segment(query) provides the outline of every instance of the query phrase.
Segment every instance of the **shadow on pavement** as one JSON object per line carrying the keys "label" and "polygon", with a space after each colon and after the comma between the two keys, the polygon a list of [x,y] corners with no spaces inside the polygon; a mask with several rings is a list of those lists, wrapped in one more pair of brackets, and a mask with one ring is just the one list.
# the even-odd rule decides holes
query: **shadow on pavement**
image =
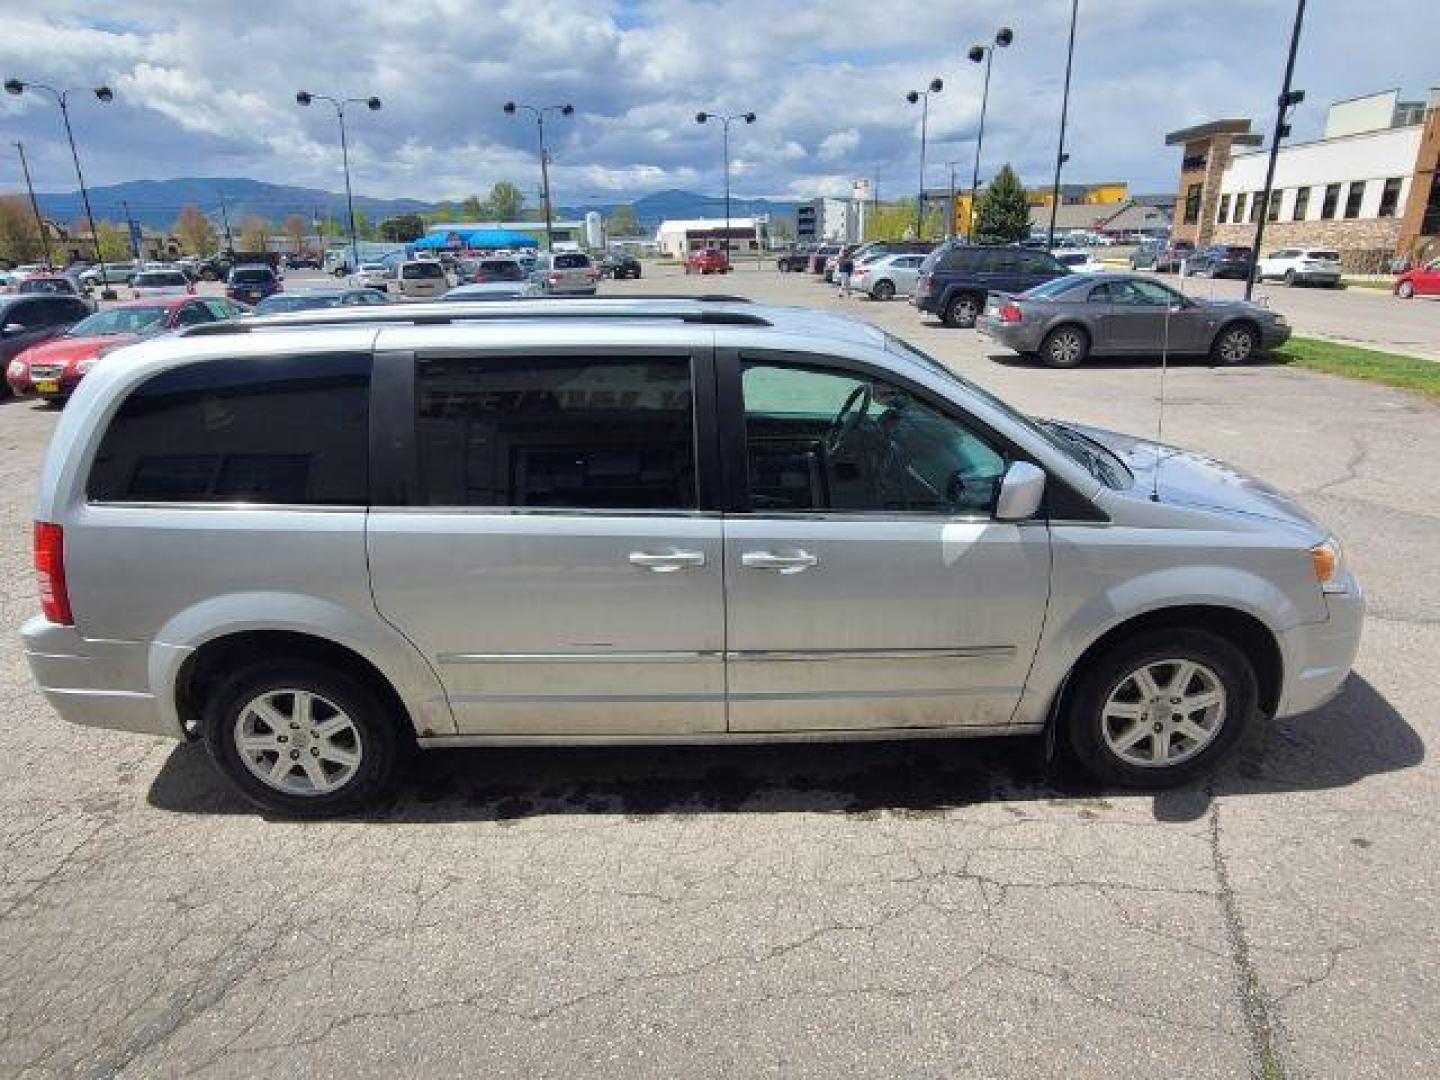
{"label": "shadow on pavement", "polygon": [[[363,820],[396,823],[505,821],[547,815],[819,812],[858,815],[937,816],[949,809],[992,802],[1073,801],[1081,808],[1108,793],[1064,766],[1047,765],[1039,738],[995,738],[769,746],[464,749],[421,754],[390,801],[362,815]],[[1352,675],[1340,697],[1325,708],[1299,719],[1255,724],[1234,757],[1213,780],[1153,795],[1156,820],[1189,822],[1206,814],[1212,795],[1264,794],[1346,787],[1370,775],[1411,767],[1423,761],[1423,742],[1405,720],[1362,678]],[[228,788],[199,744],[185,744],[172,752],[148,792],[151,805],[180,814],[255,814],[256,810]]]}
{"label": "shadow on pavement", "polygon": [[[1032,369],[1038,372],[1052,372],[1060,373],[1082,371],[1087,369],[1120,370],[1135,368],[1159,369],[1161,363],[1160,354],[1117,357],[1089,357],[1075,368],[1049,368],[1036,357],[1029,357],[1014,353],[994,353],[986,357],[992,362],[1006,367]],[[1208,356],[1191,354],[1170,356],[1166,365],[1172,368],[1210,368],[1232,372],[1288,365],[1289,360],[1273,353],[1263,354],[1244,364],[1228,365],[1214,363]]]}

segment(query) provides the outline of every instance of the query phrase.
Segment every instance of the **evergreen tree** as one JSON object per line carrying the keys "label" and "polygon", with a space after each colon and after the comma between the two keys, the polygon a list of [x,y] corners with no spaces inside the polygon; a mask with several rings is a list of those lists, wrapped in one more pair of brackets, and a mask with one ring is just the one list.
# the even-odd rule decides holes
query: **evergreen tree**
{"label": "evergreen tree", "polygon": [[975,242],[985,244],[1010,244],[1027,238],[1030,232],[1030,213],[1025,190],[1008,162],[1000,170],[992,182],[982,193],[977,204],[975,230]]}

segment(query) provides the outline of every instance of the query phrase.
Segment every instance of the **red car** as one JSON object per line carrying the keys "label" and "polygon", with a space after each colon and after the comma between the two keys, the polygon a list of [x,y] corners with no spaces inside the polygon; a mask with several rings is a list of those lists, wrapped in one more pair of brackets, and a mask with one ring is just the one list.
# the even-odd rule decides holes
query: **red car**
{"label": "red car", "polygon": [[690,255],[685,262],[685,274],[697,273],[702,274],[721,273],[728,273],[730,269],[728,261],[724,252],[717,248],[707,247]]}
{"label": "red car", "polygon": [[1408,299],[1414,296],[1440,295],[1440,259],[1436,259],[1421,267],[1417,267],[1404,272],[1398,276],[1394,285],[1394,294],[1401,298]]}
{"label": "red car", "polygon": [[107,353],[154,334],[185,326],[236,318],[248,309],[227,299],[182,297],[119,303],[78,321],[62,334],[20,352],[5,370],[5,379],[16,396],[34,392],[47,399],[58,400],[68,397],[92,366]]}

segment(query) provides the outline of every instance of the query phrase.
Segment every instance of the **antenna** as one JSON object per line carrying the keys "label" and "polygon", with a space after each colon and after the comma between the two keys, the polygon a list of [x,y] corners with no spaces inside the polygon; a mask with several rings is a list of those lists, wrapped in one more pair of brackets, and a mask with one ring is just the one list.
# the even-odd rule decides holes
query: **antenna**
{"label": "antenna", "polygon": [[[1177,309],[1177,305],[1167,302],[1163,325],[1161,362],[1155,455],[1155,465],[1152,475],[1152,489],[1150,497],[1152,502],[1159,502],[1159,477],[1163,454],[1162,446],[1166,397],[1166,377],[1168,373],[1168,352],[1171,316]],[[1182,259],[1182,270],[1179,276],[1179,289],[1183,304],[1185,276],[1183,272],[1184,263]]]}

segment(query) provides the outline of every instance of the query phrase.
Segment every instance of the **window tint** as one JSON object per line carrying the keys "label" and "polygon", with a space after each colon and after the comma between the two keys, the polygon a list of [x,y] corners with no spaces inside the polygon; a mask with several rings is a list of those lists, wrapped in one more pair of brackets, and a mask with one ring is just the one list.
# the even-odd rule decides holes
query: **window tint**
{"label": "window tint", "polygon": [[1301,187],[1297,189],[1291,219],[1293,221],[1301,221],[1305,219],[1307,211],[1310,187]]}
{"label": "window tint", "polygon": [[437,262],[425,262],[406,264],[401,269],[402,277],[408,280],[426,280],[439,279],[444,277],[443,267]]}
{"label": "window tint", "polygon": [[629,510],[689,510],[697,506],[692,383],[688,357],[492,357],[420,360],[416,369],[419,504]]}
{"label": "window tint", "polygon": [[938,268],[948,272],[961,272],[965,273],[974,272],[979,268],[981,252],[971,249],[956,247],[942,253],[938,261]]}
{"label": "window tint", "polygon": [[1403,181],[1402,178],[1389,178],[1384,181],[1377,217],[1393,217],[1396,213]]}
{"label": "window tint", "polygon": [[176,326],[190,326],[215,321],[213,316],[204,304],[188,304],[178,312],[175,320]]}
{"label": "window tint", "polygon": [[1326,185],[1322,205],[1321,219],[1335,219],[1341,186],[1339,183]]}
{"label": "window tint", "polygon": [[207,299],[203,302],[217,320],[226,320],[235,316],[235,309],[227,301],[220,299]]}
{"label": "window tint", "polygon": [[556,269],[584,269],[590,266],[589,257],[583,254],[569,253],[563,253],[554,256],[553,264]]}
{"label": "window tint", "polygon": [[267,268],[238,268],[231,272],[230,279],[233,283],[250,285],[267,284],[274,280],[273,272]]}
{"label": "window tint", "polygon": [[368,399],[370,360],[367,354],[334,354],[297,357],[279,356],[211,360],[161,373],[132,392],[111,422],[89,475],[88,494],[95,501],[252,502],[266,504],[362,505],[368,502]]}
{"label": "window tint", "polygon": [[747,362],[742,376],[749,497],[752,511],[921,512],[935,514],[989,514],[993,509],[1006,466],[1004,457],[960,423],[892,384],[860,374],[808,367]]}

